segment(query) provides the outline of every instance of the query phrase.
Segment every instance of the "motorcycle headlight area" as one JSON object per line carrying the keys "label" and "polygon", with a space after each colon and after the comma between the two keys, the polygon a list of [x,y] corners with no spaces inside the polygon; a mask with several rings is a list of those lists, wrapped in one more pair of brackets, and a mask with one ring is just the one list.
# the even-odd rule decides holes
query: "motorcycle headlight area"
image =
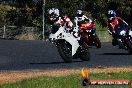
{"label": "motorcycle headlight area", "polygon": [[132,38],[132,30],[131,31],[130,29],[129,34]]}
{"label": "motorcycle headlight area", "polygon": [[124,30],[122,30],[119,35],[124,36],[126,36],[126,31]]}
{"label": "motorcycle headlight area", "polygon": [[95,29],[92,27],[87,30],[85,31],[88,32],[93,32],[91,31]]}

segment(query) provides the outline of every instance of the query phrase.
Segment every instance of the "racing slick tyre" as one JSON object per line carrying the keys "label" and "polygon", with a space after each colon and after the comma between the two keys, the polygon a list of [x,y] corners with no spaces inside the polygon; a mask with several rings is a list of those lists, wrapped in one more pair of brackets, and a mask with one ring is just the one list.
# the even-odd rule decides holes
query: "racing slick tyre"
{"label": "racing slick tyre", "polygon": [[96,33],[93,37],[94,37],[94,41],[97,48],[101,48],[101,43]]}
{"label": "racing slick tyre", "polygon": [[63,60],[67,63],[71,63],[72,61],[72,50],[71,52],[72,47],[69,43],[65,41],[61,41],[60,43],[59,41],[59,45],[57,47],[59,53]]}
{"label": "racing slick tyre", "polygon": [[126,43],[128,47],[128,50],[129,54],[132,54],[132,42],[128,39],[126,39]]}
{"label": "racing slick tyre", "polygon": [[90,53],[88,47],[80,47],[79,56],[79,58],[83,61],[89,61],[90,59]]}
{"label": "racing slick tyre", "polygon": [[112,39],[112,45],[114,46],[118,45],[118,43],[116,39]]}

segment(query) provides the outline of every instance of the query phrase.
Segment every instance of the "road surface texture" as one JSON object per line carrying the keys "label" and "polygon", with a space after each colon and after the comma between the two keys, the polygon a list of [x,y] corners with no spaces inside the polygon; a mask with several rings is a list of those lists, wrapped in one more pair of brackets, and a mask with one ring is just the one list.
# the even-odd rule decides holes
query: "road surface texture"
{"label": "road surface texture", "polygon": [[75,59],[74,58],[73,63],[64,63],[64,62],[59,55],[59,54],[55,46],[49,42],[41,41],[28,41],[10,40],[0,40],[0,70],[12,70],[39,70],[58,69],[76,69],[82,67],[95,67],[99,66],[106,67],[113,67],[132,66],[132,55],[129,55],[127,51],[120,49],[117,48],[119,47],[114,47],[110,44],[112,43],[102,43],[102,47],[101,49],[91,48],[90,47],[91,59],[89,62],[85,61],[81,61],[80,59]]}

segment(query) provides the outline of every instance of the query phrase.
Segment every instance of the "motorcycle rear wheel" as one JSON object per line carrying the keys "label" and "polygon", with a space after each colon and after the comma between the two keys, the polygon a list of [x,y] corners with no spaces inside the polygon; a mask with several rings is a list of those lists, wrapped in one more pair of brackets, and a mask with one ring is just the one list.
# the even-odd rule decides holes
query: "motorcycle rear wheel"
{"label": "motorcycle rear wheel", "polygon": [[69,43],[65,41],[61,41],[60,43],[59,41],[59,45],[57,47],[59,53],[63,60],[67,63],[72,63],[72,56],[71,47],[72,47]]}

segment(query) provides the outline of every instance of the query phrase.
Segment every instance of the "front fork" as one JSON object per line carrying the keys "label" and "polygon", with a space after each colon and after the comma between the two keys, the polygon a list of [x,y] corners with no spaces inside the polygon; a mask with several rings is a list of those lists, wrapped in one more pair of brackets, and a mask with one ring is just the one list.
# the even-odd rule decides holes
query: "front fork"
{"label": "front fork", "polygon": [[128,42],[132,43],[132,38],[128,36],[125,40],[125,42],[124,43],[127,49],[128,51],[130,47],[130,45],[129,47]]}
{"label": "front fork", "polygon": [[[80,39],[79,44],[83,46],[84,45],[85,46],[89,46],[90,43],[90,47],[92,43],[93,45],[95,42],[95,37],[93,36],[96,36],[96,33],[92,33],[90,34],[85,35],[87,36],[83,35]],[[86,43],[89,42],[89,44]]]}
{"label": "front fork", "polygon": [[119,47],[121,47],[126,50],[128,50],[128,45],[126,44],[126,40],[128,40],[124,38],[122,39],[117,39],[117,40]]}

